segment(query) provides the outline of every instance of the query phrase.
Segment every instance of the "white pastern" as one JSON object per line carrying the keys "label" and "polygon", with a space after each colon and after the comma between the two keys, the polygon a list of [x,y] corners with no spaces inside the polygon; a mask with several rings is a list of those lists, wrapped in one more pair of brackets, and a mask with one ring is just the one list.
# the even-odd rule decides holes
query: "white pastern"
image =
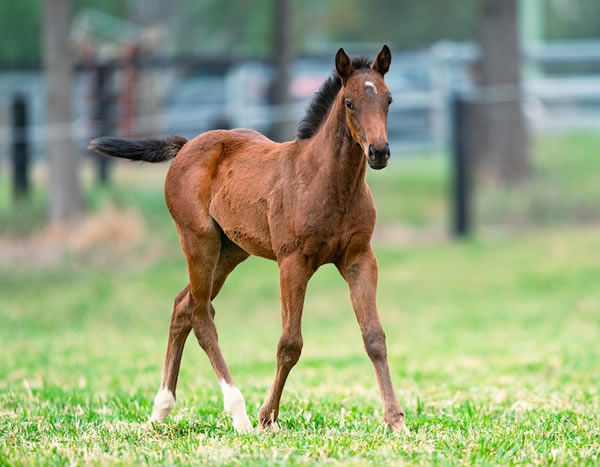
{"label": "white pastern", "polygon": [[252,430],[252,425],[247,415],[245,405],[245,401],[241,393],[237,387],[227,384],[224,378],[221,382],[221,387],[223,394],[225,411],[231,416],[233,425],[237,432],[241,433],[245,433]]}
{"label": "white pastern", "polygon": [[153,409],[150,421],[157,421],[162,423],[167,417],[171,412],[175,406],[176,401],[173,395],[170,390],[164,388],[159,391],[155,397]]}
{"label": "white pastern", "polygon": [[365,85],[366,88],[375,94],[377,94],[377,89],[373,82],[369,81],[365,81],[364,85]]}

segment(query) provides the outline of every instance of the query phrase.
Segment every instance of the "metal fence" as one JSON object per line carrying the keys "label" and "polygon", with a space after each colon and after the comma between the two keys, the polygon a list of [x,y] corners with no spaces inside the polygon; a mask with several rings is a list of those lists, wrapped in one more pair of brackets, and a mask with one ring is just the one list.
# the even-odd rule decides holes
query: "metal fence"
{"label": "metal fence", "polygon": [[[24,96],[30,117],[24,136],[30,138],[33,158],[44,157],[44,141],[58,132],[71,131],[79,148],[83,150],[89,138],[108,131],[129,136],[180,133],[189,137],[216,127],[249,127],[267,133],[283,112],[268,102],[272,75],[268,62],[255,61],[215,64],[197,59],[193,67],[181,60],[163,60],[152,66],[141,66],[133,82],[129,74],[139,63],[123,64],[113,67],[105,78],[103,96],[98,96],[98,69],[80,67],[76,73],[73,95],[75,120],[69,128],[51,128],[44,124],[44,75],[38,70],[0,72],[0,154],[8,155],[10,142],[14,139],[10,127],[12,102],[16,95]],[[395,53],[393,66],[385,79],[395,99],[389,117],[389,137],[395,153],[417,150],[446,150],[450,141],[451,117],[450,97],[456,89],[473,89],[471,73],[479,52],[473,44],[439,43],[427,49],[408,53]],[[523,109],[532,128],[537,131],[559,131],[600,128],[600,41],[535,43],[524,51]],[[299,122],[312,95],[332,70],[331,56],[320,56],[295,60],[290,89],[294,118]],[[508,98],[519,89],[500,89]]]}

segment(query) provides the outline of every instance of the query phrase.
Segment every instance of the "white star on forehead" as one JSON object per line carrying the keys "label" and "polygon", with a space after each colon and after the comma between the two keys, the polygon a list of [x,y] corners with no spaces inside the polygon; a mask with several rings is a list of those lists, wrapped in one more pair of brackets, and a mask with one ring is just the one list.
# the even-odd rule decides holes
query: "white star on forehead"
{"label": "white star on forehead", "polygon": [[365,88],[375,94],[377,94],[377,89],[373,82],[369,81],[365,81],[364,86],[365,84]]}

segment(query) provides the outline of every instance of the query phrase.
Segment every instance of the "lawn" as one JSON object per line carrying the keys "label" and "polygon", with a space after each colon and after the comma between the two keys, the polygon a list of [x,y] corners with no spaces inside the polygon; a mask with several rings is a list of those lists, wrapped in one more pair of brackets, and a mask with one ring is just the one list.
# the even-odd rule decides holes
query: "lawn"
{"label": "lawn", "polygon": [[[87,205],[99,207],[108,199],[122,207],[142,210],[146,235],[131,253],[97,264],[72,256],[59,263],[32,268],[25,265],[0,265],[0,464],[143,463],[219,464],[392,463],[599,463],[600,450],[600,226],[556,226],[508,235],[462,241],[375,248],[380,265],[379,308],[387,335],[392,376],[407,417],[409,434],[392,435],[382,422],[379,397],[371,365],[363,349],[345,285],[333,267],[322,267],[309,284],[303,322],[304,350],[285,387],[278,429],[238,436],[224,413],[220,390],[205,355],[190,335],[182,363],[176,409],[163,426],[146,423],[160,378],[173,297],[186,283],[186,267],[155,182],[133,186],[124,171],[110,190],[91,190]],[[275,371],[275,349],[280,329],[277,265],[253,257],[235,270],[214,303],[221,346],[254,423]],[[439,159],[401,163],[380,178],[370,175],[383,220],[393,220],[392,208],[418,227],[438,223],[444,200],[444,172]],[[423,180],[404,187],[407,197],[395,202],[386,185],[401,192],[392,180]]]}

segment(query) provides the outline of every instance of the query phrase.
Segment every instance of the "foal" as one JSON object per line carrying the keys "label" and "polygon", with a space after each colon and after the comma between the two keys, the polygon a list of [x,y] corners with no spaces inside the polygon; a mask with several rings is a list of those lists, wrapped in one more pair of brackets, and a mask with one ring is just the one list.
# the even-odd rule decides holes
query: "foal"
{"label": "foal", "polygon": [[334,263],[349,286],[351,299],[367,353],[373,364],[382,401],[384,419],[393,431],[404,429],[404,414],[394,392],[388,366],[385,338],[376,307],[377,264],[370,243],[375,223],[375,207],[365,177],[367,163],[374,169],[384,169],[390,156],[387,140],[387,112],[392,99],[384,80],[391,61],[391,52],[385,45],[373,62],[364,58],[352,59],[341,49],[336,53],[334,74],[325,82],[309,107],[295,140],[279,144],[252,130],[244,129],[208,131],[189,141],[177,136],[162,140],[128,140],[104,137],[92,141],[89,148],[108,155],[147,162],[161,162],[174,158],[165,181],[166,202],[178,232],[189,270],[189,283],[176,297],[171,320],[162,383],[154,401],[151,420],[164,421],[174,407],[177,378],[184,345],[191,328],[207,355],[222,389],[225,409],[238,433],[252,430],[242,395],[235,385],[219,347],[212,303],[230,272],[251,254],[277,261],[279,265],[282,315],[282,333],[277,346],[277,370],[272,386],[258,416],[259,426],[264,427],[274,423],[278,416],[280,399],[289,372],[299,359],[302,347],[301,318],[307,282],[322,264]]}

